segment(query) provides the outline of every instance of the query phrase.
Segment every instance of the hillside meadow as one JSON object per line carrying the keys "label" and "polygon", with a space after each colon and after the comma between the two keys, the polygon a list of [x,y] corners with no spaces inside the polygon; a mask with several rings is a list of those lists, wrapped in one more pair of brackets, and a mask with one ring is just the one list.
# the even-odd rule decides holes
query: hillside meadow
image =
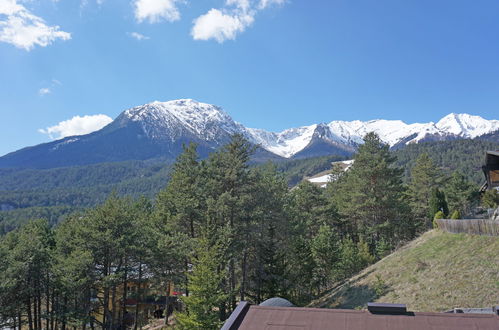
{"label": "hillside meadow", "polygon": [[338,308],[364,308],[368,302],[404,303],[410,311],[441,312],[457,307],[491,307],[498,304],[499,294],[499,237],[444,233],[436,229],[428,232],[364,270],[349,280],[331,290],[310,304],[311,307]]}

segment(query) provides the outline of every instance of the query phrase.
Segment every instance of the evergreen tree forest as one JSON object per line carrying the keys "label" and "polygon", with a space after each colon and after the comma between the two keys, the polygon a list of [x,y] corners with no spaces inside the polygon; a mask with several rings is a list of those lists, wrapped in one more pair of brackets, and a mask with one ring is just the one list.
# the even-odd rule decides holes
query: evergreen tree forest
{"label": "evergreen tree forest", "polygon": [[383,257],[404,243],[430,228],[434,215],[433,197],[437,188],[443,191],[450,212],[466,213],[476,199],[470,181],[457,171],[445,185],[439,183],[443,176],[428,155],[421,155],[409,175],[410,185],[403,184],[404,170],[397,166],[397,159],[375,133],[368,133],[360,147],[350,170],[342,174],[324,189],[305,181],[290,189],[286,178],[276,165],[249,166],[254,147],[240,135],[234,135],[229,143],[203,160],[199,160],[195,144],[187,145],[173,166],[169,182],[153,199],[124,197],[112,192],[102,204],[73,213],[56,226],[44,220],[30,221],[0,238],[0,327],[39,329],[95,328],[110,329],[139,328],[149,321],[137,307],[130,307],[128,301],[155,300],[164,306],[164,318],[168,317],[173,298],[165,296],[172,286],[180,293],[181,309],[173,311],[176,329],[217,329],[242,300],[258,303],[275,296],[286,298],[296,305],[303,306],[325,291]]}

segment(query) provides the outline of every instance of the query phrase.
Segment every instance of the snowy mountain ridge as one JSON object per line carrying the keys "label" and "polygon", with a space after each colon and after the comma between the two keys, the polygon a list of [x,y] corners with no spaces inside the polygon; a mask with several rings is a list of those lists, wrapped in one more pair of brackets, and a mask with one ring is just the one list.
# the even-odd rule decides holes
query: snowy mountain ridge
{"label": "snowy mountain ridge", "polygon": [[227,143],[232,135],[236,133],[243,134],[251,143],[261,146],[255,151],[254,159],[258,161],[277,160],[284,158],[296,159],[332,155],[348,157],[355,153],[363,138],[369,132],[376,132],[384,142],[395,148],[418,142],[480,137],[498,139],[499,135],[499,121],[485,119],[467,114],[449,114],[436,122],[407,124],[400,120],[334,121],[287,129],[280,132],[270,132],[263,129],[248,128],[235,121],[220,107],[190,99],[181,99],[165,102],[153,102],[125,110],[113,121],[101,129],[85,135],[70,136],[53,141],[21,149],[0,157],[0,168],[52,168],[131,160],[168,159],[172,160],[182,153],[183,146],[191,142],[197,143],[199,156],[203,158]]}
{"label": "snowy mountain ridge", "polygon": [[383,141],[391,146],[404,145],[429,140],[442,140],[454,138],[473,138],[499,130],[499,120],[487,120],[479,116],[452,113],[444,117],[437,122],[407,124],[400,120],[389,120],[379,119],[367,121],[334,121],[287,129],[281,132],[270,132],[262,129],[248,128],[236,122],[218,106],[203,103],[190,99],[182,99],[165,102],[154,102],[126,110],[123,114],[130,120],[140,122],[147,135],[151,138],[175,140],[187,132],[202,140],[214,142],[220,145],[220,135],[226,136],[236,133],[242,134],[252,142],[259,145],[268,151],[282,157],[289,158],[304,150],[314,141],[318,141],[348,148],[355,148],[363,142],[362,138],[369,132],[376,132]]}

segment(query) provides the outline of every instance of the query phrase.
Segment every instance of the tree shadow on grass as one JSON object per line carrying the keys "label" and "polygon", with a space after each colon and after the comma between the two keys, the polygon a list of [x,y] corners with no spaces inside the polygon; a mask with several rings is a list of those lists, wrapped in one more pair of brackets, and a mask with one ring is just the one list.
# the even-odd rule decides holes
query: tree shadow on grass
{"label": "tree shadow on grass", "polygon": [[381,277],[377,276],[373,283],[366,285],[351,285],[347,284],[330,297],[328,304],[328,307],[347,309],[365,308],[368,302],[372,302],[385,295],[391,291],[390,287],[386,283]]}

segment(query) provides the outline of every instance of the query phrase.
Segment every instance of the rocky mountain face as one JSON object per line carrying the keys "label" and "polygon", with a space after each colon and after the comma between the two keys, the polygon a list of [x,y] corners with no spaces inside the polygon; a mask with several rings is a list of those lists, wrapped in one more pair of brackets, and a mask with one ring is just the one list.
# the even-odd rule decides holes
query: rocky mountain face
{"label": "rocky mountain face", "polygon": [[204,156],[227,142],[232,134],[241,133],[250,141],[259,146],[256,157],[260,159],[301,158],[333,154],[348,155],[354,153],[365,134],[372,131],[377,133],[381,139],[395,149],[410,143],[417,143],[422,141],[443,140],[484,136],[494,139],[499,131],[499,120],[486,120],[480,117],[466,114],[449,114],[436,123],[408,124],[398,120],[346,121],[335,121],[288,129],[278,133],[246,127],[236,122],[219,107],[189,99],[183,99],[166,102],[154,102],[126,110],[119,115],[113,122],[100,130],[86,135],[69,137],[16,151],[0,158],[0,167],[48,168],[128,160],[143,160],[155,158],[175,158],[182,150],[182,145],[191,142],[197,143],[200,155]]}

